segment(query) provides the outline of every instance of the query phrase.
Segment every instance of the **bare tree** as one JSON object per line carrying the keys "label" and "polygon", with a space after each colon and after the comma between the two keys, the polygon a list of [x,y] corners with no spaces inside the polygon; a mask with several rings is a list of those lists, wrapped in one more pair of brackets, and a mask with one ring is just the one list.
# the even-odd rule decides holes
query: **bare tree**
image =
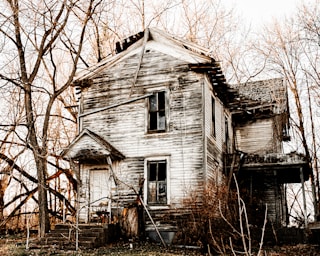
{"label": "bare tree", "polygon": [[169,17],[170,12],[180,6],[179,1],[175,0],[150,1],[140,0],[134,0],[126,1],[124,0],[114,1],[105,1],[98,7],[98,11],[91,17],[92,25],[90,28],[93,32],[90,41],[92,48],[96,58],[93,62],[99,62],[104,58],[110,54],[114,54],[116,42],[122,40],[130,35],[143,31],[149,27],[156,26],[165,30],[166,30],[162,22],[164,20],[172,20],[172,17]]}
{"label": "bare tree", "polygon": [[[320,47],[317,46],[319,33],[316,27],[319,26],[319,9],[316,4],[313,6],[302,6],[299,12],[301,16],[298,20],[296,15],[291,19],[287,19],[281,24],[278,22],[274,23],[272,27],[266,28],[264,36],[260,40],[260,44],[256,47],[260,55],[264,57],[264,62],[266,66],[265,72],[275,76],[279,76],[284,77],[289,89],[289,95],[291,124],[294,140],[291,144],[292,150],[304,153],[314,171],[310,178],[314,203],[314,213],[317,217],[319,213],[318,200],[319,202],[319,190],[318,157],[319,139],[316,135],[318,124],[315,118],[317,110],[317,95],[319,95],[319,76],[318,71]],[[314,176],[317,177],[315,183]],[[316,189],[318,192],[318,197],[316,194]]]}
{"label": "bare tree", "polygon": [[310,148],[315,177],[315,183],[317,191],[317,196],[318,204],[315,210],[315,214],[319,215],[320,188],[319,171],[319,157],[318,155],[320,139],[317,135],[316,129],[319,125],[316,121],[316,116],[319,114],[317,108],[319,106],[320,86],[320,72],[319,74],[320,56],[320,1],[316,0],[313,4],[303,4],[299,9],[298,14],[297,25],[299,33],[299,37],[304,46],[304,51],[305,59],[302,66],[302,69],[304,73],[304,82],[307,88],[308,108],[310,119],[310,129],[311,143]]}
{"label": "bare tree", "polygon": [[[53,115],[57,107],[57,102],[70,85],[76,72],[85,40],[85,33],[87,25],[99,1],[92,0],[88,1],[71,0],[57,1],[31,1],[7,0],[1,4],[0,20],[1,24],[0,30],[2,46],[0,54],[2,60],[0,71],[0,76],[5,87],[10,88],[15,87],[20,89],[21,106],[24,112],[23,122],[19,124],[25,126],[17,137],[27,150],[31,150],[37,177],[37,189],[38,195],[40,236],[42,237],[50,228],[48,208],[47,191],[50,189],[46,180],[48,175],[48,167],[47,162],[49,153],[48,149],[49,143],[50,128],[54,122]],[[80,22],[82,26],[74,26]]]}
{"label": "bare tree", "polygon": [[[228,9],[218,0],[169,0],[155,1],[131,0],[129,1],[117,1],[105,2],[101,9],[93,18],[94,22],[94,36],[91,41],[98,60],[99,61],[109,54],[114,52],[115,41],[120,41],[128,36],[144,30],[145,28],[154,26],[176,36],[187,39],[209,49],[208,53],[221,63],[230,80],[238,82],[243,80],[247,75],[249,68],[245,61],[241,61],[241,56],[248,55],[250,46],[243,43],[247,35],[247,31],[240,28],[241,21],[232,8]],[[250,75],[254,76],[258,71],[251,71]],[[250,68],[255,67],[255,65],[251,65]]]}
{"label": "bare tree", "polygon": [[[65,105],[73,105],[74,99],[70,87],[77,69],[88,66],[92,62],[98,62],[114,51],[115,42],[143,30],[148,27],[156,26],[169,32],[191,40],[210,49],[216,60],[223,60],[226,68],[230,68],[230,72],[238,82],[249,68],[243,69],[243,74],[236,76],[243,65],[239,65],[241,53],[245,51],[240,38],[235,37],[238,27],[232,10],[225,10],[218,0],[203,1],[185,0],[146,1],[142,0],[119,1],[95,0],[31,1],[7,0],[1,4],[0,19],[0,74],[2,91],[11,95],[6,105],[14,112],[21,115],[13,115],[12,121],[7,119],[3,120],[4,128],[0,135],[3,139],[7,130],[13,129],[11,144],[15,142],[16,148],[9,152],[7,147],[3,153],[2,161],[26,180],[39,187],[36,191],[34,187],[29,188],[22,181],[23,191],[9,202],[24,201],[32,198],[39,204],[40,222],[40,233],[42,237],[49,227],[47,191],[62,199],[62,195],[50,187],[50,181],[64,173],[71,184],[75,182],[68,168],[60,167],[57,158],[57,151],[68,144],[75,132],[76,115],[71,108],[65,109]],[[33,162],[25,167],[16,163],[16,156],[21,160],[22,155],[29,159],[31,155]],[[92,52],[96,53],[94,57],[88,57],[84,54],[92,56]],[[32,173],[33,169],[37,169],[36,174]],[[34,195],[38,190],[38,198]],[[9,110],[5,115],[10,115]],[[73,206],[69,205],[71,211]],[[52,168],[55,172],[51,173]]]}

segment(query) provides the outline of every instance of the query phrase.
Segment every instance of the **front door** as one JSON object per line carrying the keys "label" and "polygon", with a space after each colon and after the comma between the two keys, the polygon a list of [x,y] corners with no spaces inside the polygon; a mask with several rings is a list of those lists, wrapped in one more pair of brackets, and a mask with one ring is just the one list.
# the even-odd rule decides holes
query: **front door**
{"label": "front door", "polygon": [[110,170],[106,168],[107,169],[90,169],[90,209],[91,221],[95,220],[103,222],[106,222],[110,212],[111,208],[111,181]]}

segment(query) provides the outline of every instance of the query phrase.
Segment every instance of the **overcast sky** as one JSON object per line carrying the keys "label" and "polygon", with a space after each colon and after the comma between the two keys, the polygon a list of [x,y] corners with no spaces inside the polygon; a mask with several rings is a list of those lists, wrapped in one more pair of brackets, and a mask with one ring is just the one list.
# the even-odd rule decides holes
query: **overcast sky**
{"label": "overcast sky", "polygon": [[233,6],[238,13],[245,19],[245,21],[252,25],[253,28],[260,28],[264,24],[271,22],[273,18],[281,19],[284,15],[288,15],[294,12],[297,6],[303,2],[302,0],[222,0],[221,2],[227,6]]}

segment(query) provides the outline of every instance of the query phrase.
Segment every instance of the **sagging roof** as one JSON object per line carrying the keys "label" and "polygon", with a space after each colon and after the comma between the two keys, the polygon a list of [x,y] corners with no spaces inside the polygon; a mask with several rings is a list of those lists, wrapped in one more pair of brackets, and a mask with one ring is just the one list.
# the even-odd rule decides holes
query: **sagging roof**
{"label": "sagging roof", "polygon": [[75,138],[68,148],[64,150],[61,154],[61,156],[68,159],[79,160],[83,160],[94,159],[92,160],[103,158],[109,156],[113,159],[122,159],[126,157],[119,151],[109,143],[101,137],[95,133],[87,129],[83,129],[81,133]]}
{"label": "sagging roof", "polygon": [[[302,182],[302,177],[304,181],[308,180],[310,175],[312,174],[312,170],[308,161],[305,155],[296,152],[292,152],[287,154],[279,153],[273,153],[261,155],[255,154],[246,154],[243,161],[241,168],[243,174],[253,172],[258,173],[275,172],[279,183],[298,183]],[[303,177],[301,176],[303,173]]]}
{"label": "sagging roof", "polygon": [[[74,84],[76,88],[76,93],[78,93],[80,98],[81,88],[88,86],[90,86],[90,79],[92,79],[104,69],[109,68],[121,61],[121,60],[130,56],[135,53],[141,53],[141,59],[143,56],[146,44],[151,45],[155,43],[163,45],[167,50],[166,54],[171,54],[179,58],[184,59],[188,64],[190,62],[189,69],[198,72],[203,72],[208,66],[210,70],[209,72],[215,87],[224,88],[227,86],[225,78],[221,69],[220,63],[214,59],[209,50],[196,44],[176,37],[155,28],[149,28],[144,31],[138,33],[116,43],[116,54],[108,57],[102,61],[78,73],[75,79]],[[138,66],[136,70],[140,70]]]}
{"label": "sagging roof", "polygon": [[288,110],[287,89],[282,78],[277,78],[273,79],[259,81],[249,82],[241,84],[230,86],[233,90],[234,94],[228,103],[228,107],[234,112],[246,109],[244,110],[248,111],[253,110],[257,108],[272,108],[273,114],[280,114]]}
{"label": "sagging roof", "polygon": [[215,85],[213,82],[213,88],[218,96],[234,116],[235,118],[238,117],[238,121],[243,121],[266,117],[270,117],[276,115],[284,115],[284,121],[288,126],[289,116],[289,112],[287,88],[283,78],[275,78],[271,79],[249,82],[234,85],[226,84],[221,84]]}
{"label": "sagging roof", "polygon": [[224,75],[218,62],[209,63],[189,64],[189,69],[198,72],[203,72],[207,73],[211,81],[214,92],[225,105],[232,113],[241,115],[248,114],[251,116],[247,116],[249,119],[253,117],[257,118],[260,114],[275,115],[286,113],[288,113],[288,109],[287,88],[282,78],[277,78],[244,83],[233,85],[228,84]]}
{"label": "sagging roof", "polygon": [[169,47],[174,50],[171,53],[175,50],[183,50],[185,54],[181,54],[180,57],[185,59],[192,63],[192,62],[200,64],[201,63],[212,63],[216,62],[210,54],[209,50],[196,44],[187,41],[170,35],[167,33],[162,31],[155,28],[148,28],[144,31],[140,32],[125,39],[120,42],[116,43],[116,54],[112,56],[108,57],[100,62],[78,73],[75,78],[76,83],[84,79],[88,79],[98,73],[101,69],[109,67],[121,60],[124,57],[128,56],[129,53],[141,48],[143,55],[144,46],[149,42],[155,42],[160,43]]}
{"label": "sagging roof", "polygon": [[[111,67],[134,52],[140,51],[142,57],[147,43],[152,41],[168,46],[172,49],[171,53],[174,51],[184,51],[181,57],[189,61],[189,70],[207,74],[211,82],[215,94],[225,105],[232,113],[240,115],[246,113],[250,113],[251,117],[259,115],[260,112],[268,115],[277,114],[288,112],[287,93],[286,86],[281,78],[251,82],[241,84],[233,85],[228,84],[220,66],[220,62],[215,60],[210,54],[209,50],[196,44],[171,35],[155,28],[148,28],[145,30],[116,43],[116,54],[100,62],[77,74],[74,83],[80,99],[81,89],[91,85],[91,79],[103,69]],[[137,67],[137,76],[139,71],[139,67]]]}
{"label": "sagging roof", "polygon": [[[226,169],[228,172],[228,176],[230,171],[234,172],[236,170],[238,175],[239,175],[243,178],[246,177],[250,177],[250,175],[255,175],[256,177],[260,175],[270,175],[277,179],[277,182],[282,184],[285,183],[301,183],[302,180],[307,181],[312,173],[312,169],[308,160],[304,155],[297,152],[285,153],[267,153],[261,154],[251,153],[247,153],[240,151],[236,151],[236,154],[226,154]],[[238,169],[233,168],[234,164],[233,163],[234,159],[237,159]]]}

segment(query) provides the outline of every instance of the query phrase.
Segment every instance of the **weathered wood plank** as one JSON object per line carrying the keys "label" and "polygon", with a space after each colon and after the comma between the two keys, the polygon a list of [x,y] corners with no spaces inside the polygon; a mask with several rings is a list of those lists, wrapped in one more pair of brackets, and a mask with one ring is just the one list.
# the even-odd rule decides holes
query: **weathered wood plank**
{"label": "weathered wood plank", "polygon": [[[168,123],[168,130],[164,133],[147,134],[146,126],[148,115],[147,111],[148,99],[142,99],[99,112],[81,117],[82,126],[98,134],[121,152],[126,158],[112,168],[118,179],[125,182],[112,190],[112,195],[115,200],[120,200],[115,204],[123,206],[137,199],[132,188],[139,190],[139,181],[145,174],[145,159],[154,156],[168,156],[170,160],[168,165],[170,192],[170,207],[164,212],[170,212],[171,207],[182,207],[186,196],[193,197],[202,194],[207,173],[205,164],[207,160],[210,171],[210,176],[213,177],[217,170],[217,159],[221,158],[222,146],[222,130],[217,130],[217,136],[214,143],[208,144],[209,158],[205,157],[204,117],[210,120],[211,116],[210,112],[204,113],[205,104],[210,104],[211,93],[207,87],[205,93],[206,97],[204,100],[204,88],[209,86],[204,81],[204,76],[189,70],[188,63],[173,57],[151,49],[146,51],[143,56],[140,68],[134,86],[132,82],[139,60],[139,54],[133,55],[110,68],[103,70],[93,78],[91,86],[83,90],[82,97],[82,108],[88,112],[103,108],[127,100],[131,97],[139,97],[149,93],[165,90],[167,96],[168,109],[167,113]],[[217,127],[221,123],[223,112],[223,107],[217,104]],[[88,172],[84,168],[82,180],[87,183]],[[88,189],[88,183],[83,188]],[[83,190],[85,197],[87,192]],[[82,213],[83,217],[87,213]]]}

